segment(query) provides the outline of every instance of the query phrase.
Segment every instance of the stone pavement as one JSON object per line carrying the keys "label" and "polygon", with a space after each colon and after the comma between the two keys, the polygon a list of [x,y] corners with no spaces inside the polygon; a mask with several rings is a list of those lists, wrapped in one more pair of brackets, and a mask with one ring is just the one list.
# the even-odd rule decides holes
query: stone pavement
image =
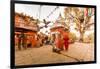
{"label": "stone pavement", "polygon": [[73,62],[77,62],[82,61],[80,62],[87,61],[93,61],[94,59],[94,46],[93,44],[81,43],[75,42],[77,43],[71,44],[70,43],[69,50],[67,51],[62,51],[61,54],[56,53],[52,52],[52,46],[48,45],[49,46],[43,46],[39,48],[27,48],[29,49],[18,51],[20,50],[15,50],[15,64],[18,65],[28,65],[43,64],[58,63],[66,63]]}

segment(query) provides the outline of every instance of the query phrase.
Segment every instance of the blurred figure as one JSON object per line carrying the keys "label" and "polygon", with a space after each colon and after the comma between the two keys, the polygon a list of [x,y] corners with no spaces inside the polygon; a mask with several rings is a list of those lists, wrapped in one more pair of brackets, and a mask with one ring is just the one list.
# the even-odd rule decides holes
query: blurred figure
{"label": "blurred figure", "polygon": [[64,46],[64,50],[66,50],[67,51],[69,47],[69,33],[67,29],[64,29],[63,34]]}
{"label": "blurred figure", "polygon": [[53,52],[60,53],[61,50],[63,50],[63,39],[60,33],[58,32],[53,35],[54,43],[53,48]]}
{"label": "blurred figure", "polygon": [[25,50],[26,48],[26,41],[27,39],[24,33],[20,32],[22,33],[19,35],[18,48],[20,51],[21,49],[21,45]]}
{"label": "blurred figure", "polygon": [[56,47],[55,46],[55,36],[56,38],[55,34],[52,34],[51,39],[51,43],[53,47],[53,51]]}
{"label": "blurred figure", "polygon": [[59,32],[56,36],[55,42],[57,49],[62,50],[63,50],[63,39],[61,34]]}

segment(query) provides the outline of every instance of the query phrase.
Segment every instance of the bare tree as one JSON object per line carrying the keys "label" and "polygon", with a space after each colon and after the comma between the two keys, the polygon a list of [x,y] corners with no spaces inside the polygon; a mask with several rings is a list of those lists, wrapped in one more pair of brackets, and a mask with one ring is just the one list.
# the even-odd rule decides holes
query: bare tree
{"label": "bare tree", "polygon": [[[68,7],[64,9],[65,20],[66,20],[68,21],[64,23],[70,28],[70,24],[72,20],[72,23],[76,25],[75,30],[77,30],[80,34],[80,40],[79,41],[83,42],[83,37],[85,32],[90,29],[91,26],[94,25],[94,22],[91,22],[91,17],[95,15],[93,14],[89,16],[88,14],[87,17],[84,13],[85,8],[86,9],[90,9],[90,8],[86,8],[72,7]],[[93,8],[91,8],[91,9],[92,9]]]}

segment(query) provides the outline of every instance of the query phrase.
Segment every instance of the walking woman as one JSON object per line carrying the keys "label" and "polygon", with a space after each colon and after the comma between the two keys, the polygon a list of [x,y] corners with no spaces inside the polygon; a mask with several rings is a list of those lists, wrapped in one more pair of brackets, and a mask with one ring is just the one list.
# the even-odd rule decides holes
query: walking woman
{"label": "walking woman", "polygon": [[58,50],[63,50],[63,39],[61,34],[59,33],[57,33],[55,41],[56,46]]}
{"label": "walking woman", "polygon": [[64,29],[63,34],[64,46],[64,50],[68,51],[69,45],[69,33],[67,29]]}
{"label": "walking woman", "polygon": [[58,31],[55,35],[54,41],[54,45],[53,50],[55,52],[60,53],[61,50],[63,50],[63,40],[60,33]]}

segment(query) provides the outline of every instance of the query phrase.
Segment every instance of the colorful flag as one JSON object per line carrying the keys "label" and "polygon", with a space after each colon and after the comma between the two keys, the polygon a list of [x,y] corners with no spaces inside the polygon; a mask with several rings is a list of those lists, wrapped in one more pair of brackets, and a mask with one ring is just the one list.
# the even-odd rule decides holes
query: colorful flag
{"label": "colorful flag", "polygon": [[92,16],[94,13],[94,8],[85,8],[84,11],[84,15],[87,16]]}
{"label": "colorful flag", "polygon": [[92,16],[92,8],[89,8],[88,11],[88,16]]}
{"label": "colorful flag", "polygon": [[87,16],[88,16],[88,8],[85,8],[84,11],[84,15]]}

